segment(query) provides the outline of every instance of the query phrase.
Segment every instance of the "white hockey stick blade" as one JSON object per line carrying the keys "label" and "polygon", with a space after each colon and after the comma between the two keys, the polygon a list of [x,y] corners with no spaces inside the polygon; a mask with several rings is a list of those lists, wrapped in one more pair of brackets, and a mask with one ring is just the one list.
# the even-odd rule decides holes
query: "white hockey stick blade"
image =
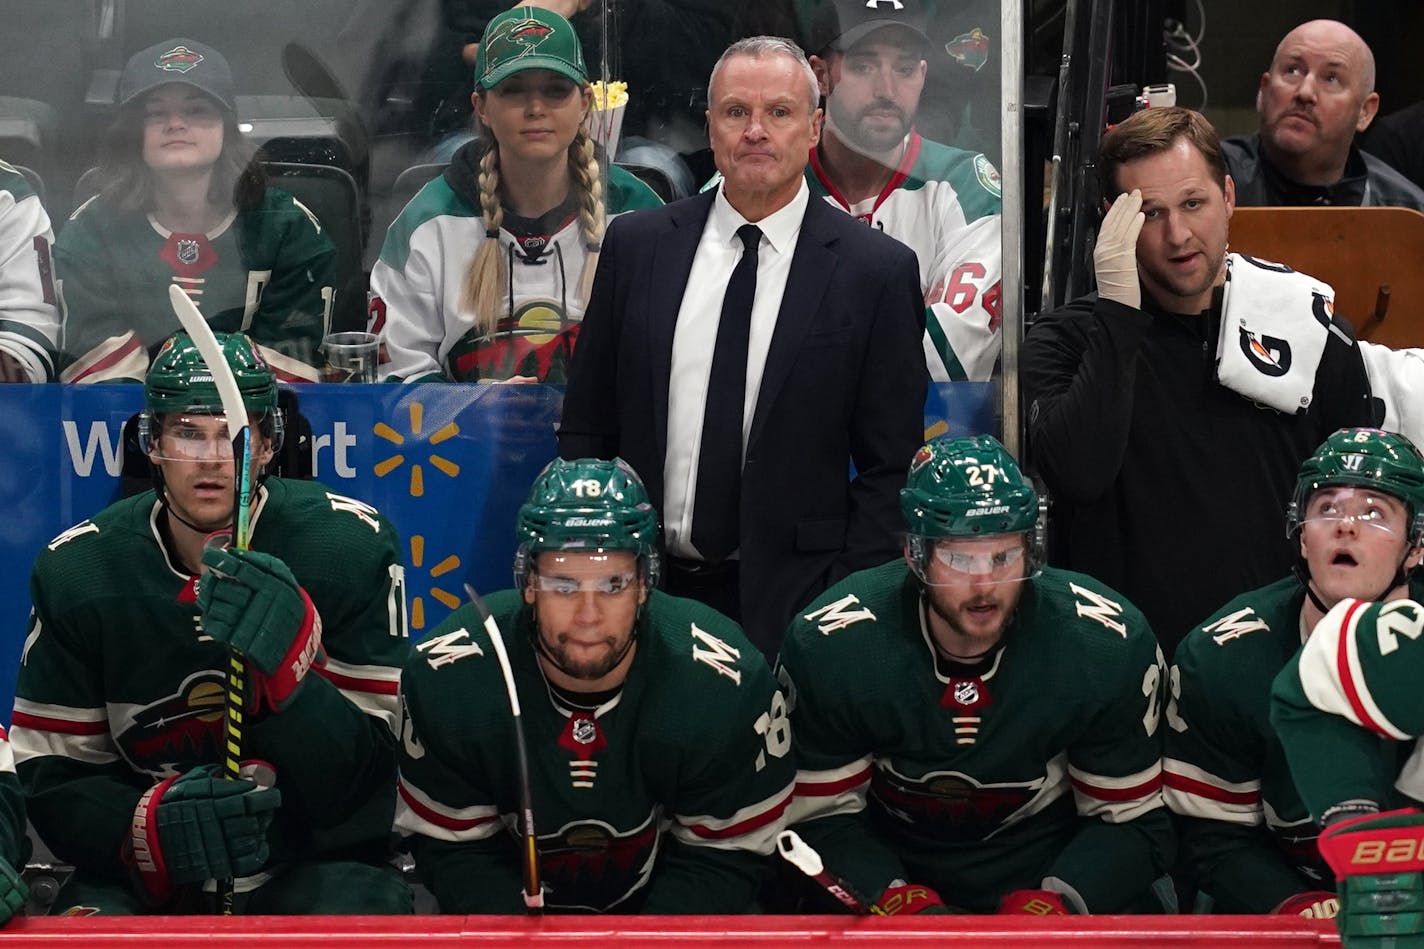
{"label": "white hockey stick blade", "polygon": [[236,440],[248,423],[240,389],[211,328],[187,294],[176,285],[169,285],[170,302],[181,325],[193,340],[213,377],[224,411],[229,438]]}

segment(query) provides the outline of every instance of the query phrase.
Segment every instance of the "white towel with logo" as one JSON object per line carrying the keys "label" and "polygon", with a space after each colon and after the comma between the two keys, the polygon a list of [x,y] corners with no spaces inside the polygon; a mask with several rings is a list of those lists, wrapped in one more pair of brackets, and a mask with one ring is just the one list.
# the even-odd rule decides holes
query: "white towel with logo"
{"label": "white towel with logo", "polygon": [[1424,349],[1415,348],[1398,350],[1360,340],[1359,345],[1373,395],[1384,403],[1385,415],[1379,426],[1385,430],[1403,434],[1417,445],[1424,445]]}
{"label": "white towel with logo", "polygon": [[1331,332],[1348,341],[1349,337],[1333,324],[1333,289],[1329,284],[1281,265],[1232,253],[1228,257],[1215,371],[1220,384],[1251,400],[1287,414],[1304,413],[1312,403],[1315,376]]}

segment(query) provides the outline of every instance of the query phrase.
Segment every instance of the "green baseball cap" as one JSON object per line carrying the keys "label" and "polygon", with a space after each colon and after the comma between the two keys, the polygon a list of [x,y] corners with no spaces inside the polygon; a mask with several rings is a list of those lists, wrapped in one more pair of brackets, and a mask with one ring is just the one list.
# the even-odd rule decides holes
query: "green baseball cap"
{"label": "green baseball cap", "polygon": [[555,12],[536,7],[517,7],[492,19],[487,26],[479,46],[474,72],[475,84],[488,90],[510,76],[529,69],[545,69],[563,76],[581,86],[589,82],[580,40],[570,22]]}

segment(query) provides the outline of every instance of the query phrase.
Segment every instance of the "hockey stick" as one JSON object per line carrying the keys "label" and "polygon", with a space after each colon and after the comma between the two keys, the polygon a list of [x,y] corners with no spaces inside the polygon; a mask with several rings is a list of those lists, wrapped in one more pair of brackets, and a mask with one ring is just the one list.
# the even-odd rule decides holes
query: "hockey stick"
{"label": "hockey stick", "polygon": [[520,805],[523,822],[523,866],[524,872],[523,895],[528,915],[541,915],[544,905],[543,887],[540,880],[539,861],[532,803],[532,787],[529,773],[528,754],[515,680],[501,633],[487,607],[468,582],[464,588],[471,603],[476,609],[494,648],[504,680],[511,709],[517,750],[518,774],[520,785]]}
{"label": "hockey stick", "polygon": [[875,915],[889,915],[878,904],[866,900],[857,894],[849,883],[827,871],[818,852],[803,841],[795,831],[784,830],[777,837],[778,854],[813,880],[855,914],[864,916]]}
{"label": "hockey stick", "polygon": [[[249,531],[251,431],[245,406],[234,375],[209,325],[188,296],[177,285],[169,287],[170,302],[180,323],[190,336],[211,373],[220,397],[233,450],[236,480],[234,522],[234,545],[240,550],[248,549]],[[226,679],[224,772],[230,780],[240,780],[245,702],[245,667],[242,656],[229,649]],[[225,878],[219,885],[222,915],[233,915],[235,898],[234,880]]]}

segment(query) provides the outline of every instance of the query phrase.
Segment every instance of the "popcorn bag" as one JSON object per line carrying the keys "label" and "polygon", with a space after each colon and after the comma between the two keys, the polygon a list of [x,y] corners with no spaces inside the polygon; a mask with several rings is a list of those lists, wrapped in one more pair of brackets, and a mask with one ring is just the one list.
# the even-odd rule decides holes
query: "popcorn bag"
{"label": "popcorn bag", "polygon": [[611,82],[606,85],[601,81],[592,81],[593,104],[587,120],[589,132],[594,141],[603,147],[610,161],[615,157],[621,133],[621,128],[628,100],[627,83],[620,81]]}

